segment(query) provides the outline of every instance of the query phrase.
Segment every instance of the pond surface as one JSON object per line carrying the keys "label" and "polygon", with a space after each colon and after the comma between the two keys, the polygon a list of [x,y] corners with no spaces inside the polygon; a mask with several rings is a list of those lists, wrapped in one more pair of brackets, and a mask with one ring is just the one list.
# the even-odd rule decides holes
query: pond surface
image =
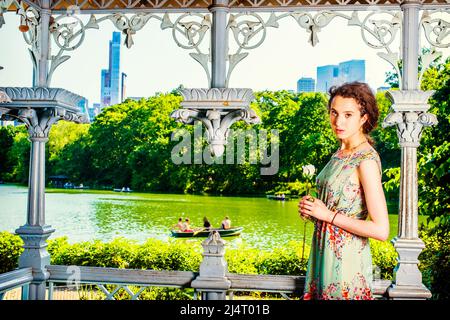
{"label": "pond surface", "polygon": [[[289,201],[276,201],[263,198],[165,194],[135,193],[125,193],[109,191],[46,189],[46,223],[56,229],[50,239],[66,235],[71,243],[98,239],[104,241],[109,241],[117,237],[124,237],[142,243],[151,238],[166,240],[170,238],[170,227],[176,223],[179,217],[190,217],[192,227],[201,227],[203,216],[207,216],[214,227],[218,227],[225,215],[229,215],[233,226],[244,226],[244,231],[240,236],[224,238],[233,246],[242,245],[264,249],[282,246],[292,240],[299,241],[303,239],[304,222],[297,215],[297,200]],[[0,230],[13,232],[26,222],[27,194],[28,190],[25,186],[7,185],[0,185]],[[391,233],[390,238],[396,237],[397,229],[397,214],[390,214]],[[313,228],[312,223],[306,223],[306,241],[310,244]],[[191,238],[189,239],[177,239],[177,241],[201,241],[205,238]],[[390,213],[396,213],[395,204],[389,206]],[[426,217],[418,217],[420,221]]]}

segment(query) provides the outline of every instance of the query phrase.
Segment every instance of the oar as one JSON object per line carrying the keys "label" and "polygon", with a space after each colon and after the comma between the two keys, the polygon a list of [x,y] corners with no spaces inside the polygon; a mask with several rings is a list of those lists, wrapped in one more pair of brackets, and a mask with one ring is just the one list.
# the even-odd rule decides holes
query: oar
{"label": "oar", "polygon": [[200,232],[206,229],[207,228],[200,228],[200,229],[194,232],[193,235],[194,236],[198,234]]}

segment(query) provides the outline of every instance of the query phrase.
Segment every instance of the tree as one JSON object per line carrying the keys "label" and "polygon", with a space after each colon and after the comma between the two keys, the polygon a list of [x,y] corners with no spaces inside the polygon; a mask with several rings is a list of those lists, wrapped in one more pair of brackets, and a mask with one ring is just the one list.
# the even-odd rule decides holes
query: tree
{"label": "tree", "polygon": [[[81,164],[83,165],[78,167],[81,171],[83,166],[89,167],[89,162],[79,162],[77,157],[82,154],[76,153],[74,149],[79,149],[76,151],[80,152],[79,147],[82,145],[79,145],[82,140],[81,138],[87,135],[90,124],[78,124],[66,121],[59,121],[51,127],[49,134],[49,139],[46,146],[47,165],[46,176],[57,175],[66,175],[72,178],[73,182],[84,182],[79,180],[80,177],[70,168],[77,164]],[[73,152],[68,152],[69,149]]]}
{"label": "tree", "polygon": [[30,142],[28,138],[28,133],[26,129],[25,125],[21,125],[14,128],[15,134],[13,141],[13,144],[9,151],[7,156],[9,160],[13,165],[12,171],[7,175],[6,180],[11,181],[17,182],[25,184],[28,182],[28,177],[30,157],[30,152],[31,146]]}
{"label": "tree", "polygon": [[8,175],[10,175],[13,168],[13,164],[11,160],[8,155],[13,145],[14,141],[15,130],[14,126],[2,126],[0,129],[0,181],[7,180]]}

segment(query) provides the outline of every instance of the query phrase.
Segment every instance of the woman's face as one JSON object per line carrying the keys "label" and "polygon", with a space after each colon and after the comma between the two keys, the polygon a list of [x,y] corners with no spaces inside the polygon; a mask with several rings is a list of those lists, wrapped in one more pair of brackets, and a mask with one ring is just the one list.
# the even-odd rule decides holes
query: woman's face
{"label": "woman's face", "polygon": [[361,117],[360,107],[356,100],[352,98],[346,98],[339,96],[335,96],[331,104],[330,113],[330,120],[332,128],[338,139],[346,139],[362,132],[362,127],[366,120],[367,122],[367,114]]}

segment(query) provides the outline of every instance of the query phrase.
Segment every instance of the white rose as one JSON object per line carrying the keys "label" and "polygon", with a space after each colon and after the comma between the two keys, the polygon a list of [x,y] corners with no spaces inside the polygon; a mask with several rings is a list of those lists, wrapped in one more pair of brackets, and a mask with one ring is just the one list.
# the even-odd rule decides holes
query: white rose
{"label": "white rose", "polygon": [[311,164],[304,166],[302,166],[303,172],[303,174],[309,177],[311,177],[315,174],[316,170],[315,166]]}

